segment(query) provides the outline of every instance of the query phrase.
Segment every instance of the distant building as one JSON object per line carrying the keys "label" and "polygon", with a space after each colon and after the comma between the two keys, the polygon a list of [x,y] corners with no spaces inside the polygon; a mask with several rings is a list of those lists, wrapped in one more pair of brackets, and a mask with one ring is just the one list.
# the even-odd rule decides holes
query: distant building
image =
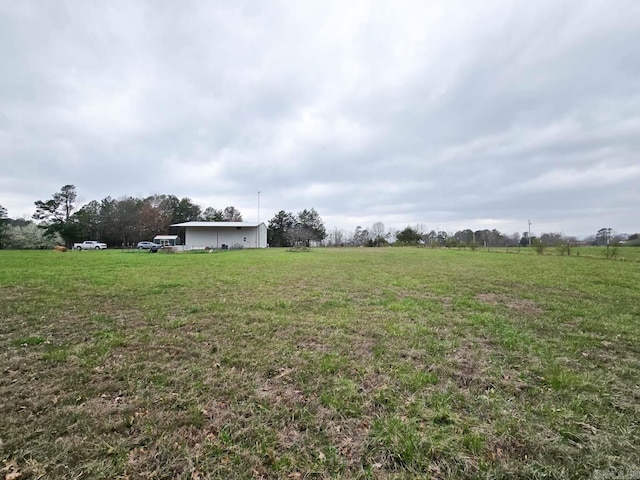
{"label": "distant building", "polygon": [[181,244],[180,236],[175,235],[157,235],[153,238],[153,242],[159,244],[163,246],[177,246]]}
{"label": "distant building", "polygon": [[213,249],[238,248],[267,248],[267,228],[264,223],[240,222],[205,222],[194,221],[170,225],[171,227],[184,228],[185,245],[187,249],[203,249],[208,247]]}

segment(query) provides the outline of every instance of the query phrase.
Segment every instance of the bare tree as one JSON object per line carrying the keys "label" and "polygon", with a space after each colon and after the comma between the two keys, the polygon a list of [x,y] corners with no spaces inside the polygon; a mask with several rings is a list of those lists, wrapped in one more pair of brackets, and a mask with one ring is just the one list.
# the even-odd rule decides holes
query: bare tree
{"label": "bare tree", "polygon": [[383,222],[376,222],[372,225],[371,230],[371,231],[373,238],[378,237],[385,238],[386,236],[385,230],[385,226]]}
{"label": "bare tree", "polygon": [[371,226],[370,237],[368,244],[370,246],[380,247],[388,245],[388,235],[385,231],[385,227],[384,223],[380,222],[376,222]]}
{"label": "bare tree", "polygon": [[239,210],[237,209],[233,206],[229,206],[224,209],[223,215],[224,221],[229,222],[242,222],[243,220],[242,216]]}
{"label": "bare tree", "polygon": [[211,207],[207,207],[202,214],[202,220],[205,221],[216,222],[220,222],[224,221],[224,212],[215,208]]}
{"label": "bare tree", "polygon": [[328,236],[328,245],[333,246],[342,246],[344,243],[344,231],[335,226],[330,232]]}
{"label": "bare tree", "polygon": [[296,247],[309,247],[311,241],[314,237],[315,233],[311,228],[303,226],[302,224],[296,224],[286,232],[285,236],[289,244]]}
{"label": "bare tree", "polygon": [[368,229],[363,229],[358,225],[353,233],[351,243],[355,246],[365,246],[368,241],[370,237]]}
{"label": "bare tree", "polygon": [[519,232],[514,232],[513,234],[509,236],[508,241],[509,241],[508,246],[512,246],[514,247],[519,245],[520,244],[521,236]]}

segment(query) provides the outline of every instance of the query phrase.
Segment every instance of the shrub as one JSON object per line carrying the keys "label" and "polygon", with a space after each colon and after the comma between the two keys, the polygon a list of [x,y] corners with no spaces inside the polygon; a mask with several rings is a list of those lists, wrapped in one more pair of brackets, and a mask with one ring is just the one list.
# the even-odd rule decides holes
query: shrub
{"label": "shrub", "polygon": [[566,255],[570,256],[571,248],[570,242],[565,242],[567,243],[558,243],[556,247],[557,250],[560,255]]}
{"label": "shrub", "polygon": [[536,253],[541,255],[544,254],[545,246],[541,240],[537,238],[532,241],[532,245],[533,245],[536,252]]}

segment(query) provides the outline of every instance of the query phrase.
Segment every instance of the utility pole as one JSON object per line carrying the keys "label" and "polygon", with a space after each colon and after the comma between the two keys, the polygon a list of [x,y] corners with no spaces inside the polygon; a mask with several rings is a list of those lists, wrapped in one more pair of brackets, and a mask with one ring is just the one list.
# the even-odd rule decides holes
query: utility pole
{"label": "utility pole", "polygon": [[532,223],[529,218],[528,223],[528,245],[530,248],[531,244],[531,227]]}
{"label": "utility pole", "polygon": [[258,191],[258,213],[257,218],[259,224],[260,221],[260,191]]}

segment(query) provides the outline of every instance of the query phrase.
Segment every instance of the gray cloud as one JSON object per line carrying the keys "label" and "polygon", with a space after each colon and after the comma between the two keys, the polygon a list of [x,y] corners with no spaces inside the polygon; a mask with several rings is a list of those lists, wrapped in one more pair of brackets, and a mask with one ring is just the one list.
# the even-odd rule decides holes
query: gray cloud
{"label": "gray cloud", "polygon": [[34,200],[47,198],[66,183],[75,183],[83,201],[112,196],[169,193],[188,197],[205,206],[237,205],[248,219],[257,216],[257,190],[261,191],[263,221],[278,211],[316,207],[328,224],[350,229],[379,220],[398,228],[413,222],[446,229],[495,227],[506,232],[524,231],[528,217],[540,231],[558,230],[584,236],[605,225],[626,233],[639,230],[636,213],[640,181],[640,59],[635,50],[640,41],[640,6],[634,1],[543,1],[526,4],[495,0],[478,4],[463,2],[234,2],[226,7],[198,1],[160,5],[155,2],[5,2],[0,8],[0,110],[0,201],[13,216],[32,214]]}

